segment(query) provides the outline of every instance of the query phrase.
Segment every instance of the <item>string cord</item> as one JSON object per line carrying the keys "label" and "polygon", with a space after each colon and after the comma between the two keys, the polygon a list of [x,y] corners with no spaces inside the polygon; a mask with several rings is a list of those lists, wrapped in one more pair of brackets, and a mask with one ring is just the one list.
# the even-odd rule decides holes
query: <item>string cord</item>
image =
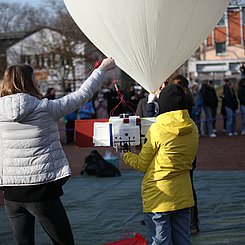
{"label": "string cord", "polygon": [[113,116],[114,113],[117,108],[122,104],[126,105],[126,107],[128,107],[134,114],[135,115],[136,113],[134,109],[128,104],[132,103],[130,102],[125,101],[123,96],[121,92],[119,90],[117,85],[117,81],[115,77],[114,79],[114,86],[118,96],[120,100],[118,104],[110,111],[110,116]]}

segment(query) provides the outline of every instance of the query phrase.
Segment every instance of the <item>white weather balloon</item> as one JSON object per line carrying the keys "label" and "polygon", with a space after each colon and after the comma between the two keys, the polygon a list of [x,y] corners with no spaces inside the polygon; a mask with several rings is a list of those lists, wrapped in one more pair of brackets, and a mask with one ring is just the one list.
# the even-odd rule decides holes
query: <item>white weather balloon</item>
{"label": "white weather balloon", "polygon": [[228,5],[229,0],[64,0],[64,1],[69,12],[79,27],[95,46],[103,52],[106,56],[114,58],[118,66],[146,89],[150,92],[154,92],[160,85],[165,80],[181,65],[185,62],[198,47],[203,40],[207,37],[221,18]]}

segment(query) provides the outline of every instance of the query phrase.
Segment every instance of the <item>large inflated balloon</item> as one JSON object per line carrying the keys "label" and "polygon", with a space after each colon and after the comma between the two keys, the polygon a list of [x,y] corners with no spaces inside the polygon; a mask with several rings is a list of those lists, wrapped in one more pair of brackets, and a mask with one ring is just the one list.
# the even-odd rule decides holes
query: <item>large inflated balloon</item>
{"label": "large inflated balloon", "polygon": [[228,5],[229,0],[64,0],[67,8],[72,17],[83,32],[91,41],[91,42],[107,56],[115,59],[118,66],[146,89],[150,92],[154,92],[160,85],[165,80],[180,66],[185,62],[212,30],[221,18]]}

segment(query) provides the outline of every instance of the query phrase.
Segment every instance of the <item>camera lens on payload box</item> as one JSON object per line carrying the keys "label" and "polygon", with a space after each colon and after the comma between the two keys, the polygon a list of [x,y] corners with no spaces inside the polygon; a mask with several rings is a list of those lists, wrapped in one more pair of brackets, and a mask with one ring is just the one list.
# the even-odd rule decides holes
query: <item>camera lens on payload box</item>
{"label": "camera lens on payload box", "polygon": [[122,151],[125,152],[129,151],[129,144],[128,146],[127,142],[124,142],[122,146]]}
{"label": "camera lens on payload box", "polygon": [[119,118],[129,118],[129,114],[123,113],[119,115]]}

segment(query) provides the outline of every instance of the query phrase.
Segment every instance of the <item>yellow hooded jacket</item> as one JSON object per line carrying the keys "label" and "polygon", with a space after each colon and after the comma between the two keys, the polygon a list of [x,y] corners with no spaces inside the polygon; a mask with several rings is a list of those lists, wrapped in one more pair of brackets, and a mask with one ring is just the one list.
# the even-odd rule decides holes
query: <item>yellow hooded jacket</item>
{"label": "yellow hooded jacket", "polygon": [[130,152],[125,153],[123,157],[124,163],[131,166],[135,169],[144,173],[144,177],[142,183],[142,195],[144,212],[164,212],[177,210],[194,206],[194,202],[190,177],[190,171],[192,168],[192,163],[196,155],[198,144],[198,131],[196,126],[190,117],[187,110],[178,110],[161,114],[156,118],[156,122],[151,125],[146,135],[146,142],[142,147],[141,153],[137,154]]}

